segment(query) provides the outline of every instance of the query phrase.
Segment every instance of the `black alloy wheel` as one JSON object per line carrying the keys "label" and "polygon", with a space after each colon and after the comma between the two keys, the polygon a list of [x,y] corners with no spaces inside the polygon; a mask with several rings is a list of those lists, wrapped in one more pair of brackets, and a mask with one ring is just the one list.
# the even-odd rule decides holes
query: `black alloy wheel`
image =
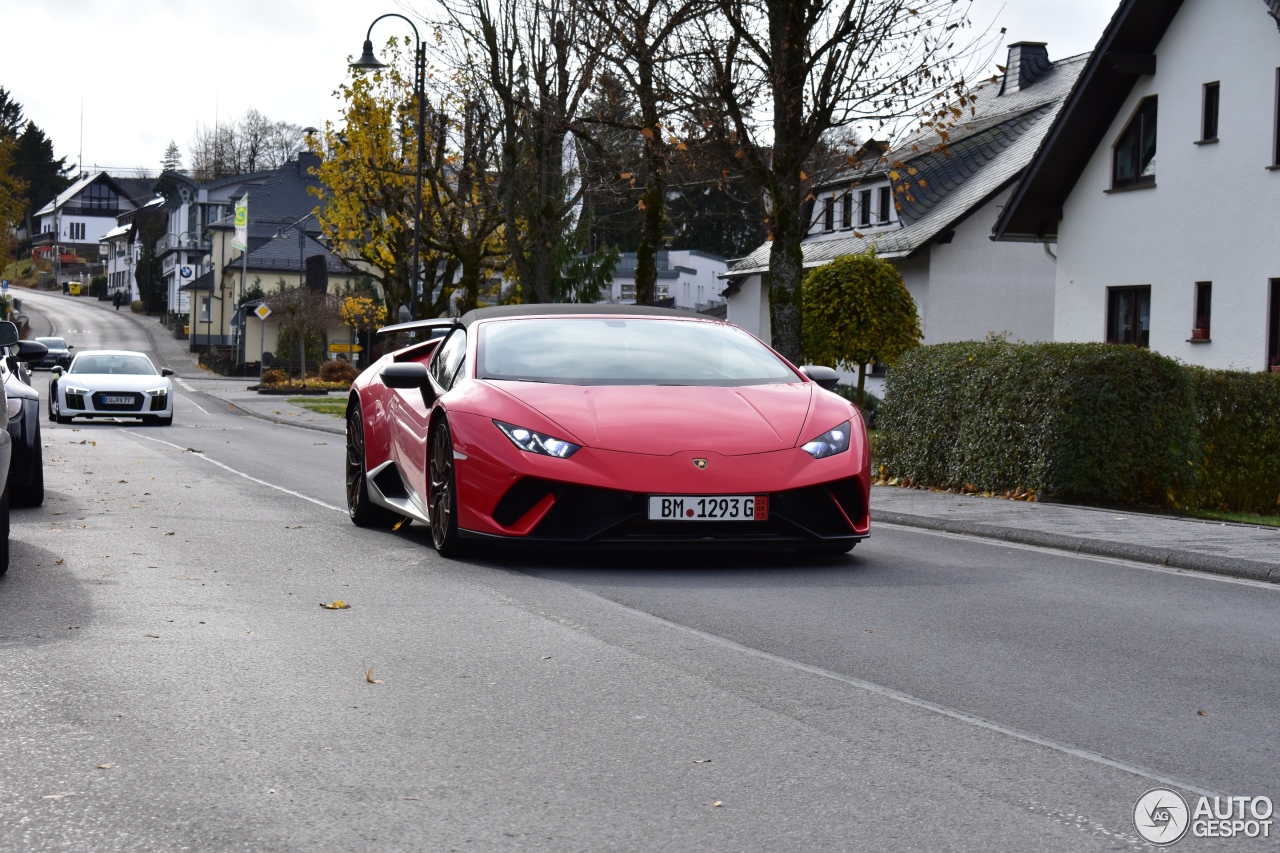
{"label": "black alloy wheel", "polygon": [[345,472],[348,509],[351,519],[357,526],[376,528],[391,527],[403,517],[371,502],[369,495],[365,473],[365,446],[362,414],[358,401],[353,399],[349,402],[347,415]]}
{"label": "black alloy wheel", "polygon": [[442,419],[435,425],[432,437],[429,466],[429,508],[433,543],[440,555],[448,558],[463,555],[465,544],[458,534],[456,513],[457,505],[456,485],[451,434],[447,422]]}

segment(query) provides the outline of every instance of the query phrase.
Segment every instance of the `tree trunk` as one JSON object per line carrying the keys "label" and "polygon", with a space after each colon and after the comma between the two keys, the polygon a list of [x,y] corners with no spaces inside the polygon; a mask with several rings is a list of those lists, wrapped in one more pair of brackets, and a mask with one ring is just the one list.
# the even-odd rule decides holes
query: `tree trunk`
{"label": "tree trunk", "polygon": [[776,350],[795,365],[802,364],[802,293],[803,255],[801,245],[805,230],[799,211],[799,206],[792,201],[801,193],[799,179],[788,180],[788,176],[779,175],[775,183],[775,191],[770,194],[771,220],[773,238],[770,249],[770,300],[771,343]]}
{"label": "tree trunk", "polygon": [[865,380],[866,364],[860,364],[858,371],[858,404],[860,408],[865,407]]}

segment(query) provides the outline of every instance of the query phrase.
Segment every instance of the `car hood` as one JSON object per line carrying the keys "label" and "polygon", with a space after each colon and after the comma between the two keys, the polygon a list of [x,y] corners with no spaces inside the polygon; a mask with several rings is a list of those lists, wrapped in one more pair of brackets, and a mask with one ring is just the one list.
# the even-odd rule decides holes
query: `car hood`
{"label": "car hood", "polygon": [[171,387],[168,378],[156,375],[108,374],[64,374],[57,380],[68,386],[85,387],[92,391],[106,390],[117,391],[136,391],[140,392],[161,387]]}
{"label": "car hood", "polygon": [[487,380],[565,429],[571,439],[599,449],[666,456],[683,451],[714,451],[723,455],[742,455],[775,451],[795,446],[810,406],[813,386],[804,382],[730,387],[685,386],[579,386]]}

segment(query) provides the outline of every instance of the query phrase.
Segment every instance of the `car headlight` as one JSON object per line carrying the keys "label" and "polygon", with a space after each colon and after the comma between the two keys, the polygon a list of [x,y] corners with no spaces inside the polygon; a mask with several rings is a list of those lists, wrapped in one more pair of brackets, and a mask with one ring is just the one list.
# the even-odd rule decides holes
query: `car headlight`
{"label": "car headlight", "polygon": [[846,451],[849,447],[851,428],[851,422],[846,422],[804,444],[801,449],[816,459],[822,459]]}
{"label": "car headlight", "polygon": [[146,391],[145,394],[151,397],[167,396],[168,392],[168,388],[162,387],[161,388],[151,389]]}
{"label": "car headlight", "polygon": [[17,417],[21,411],[23,400],[19,397],[7,398],[6,405],[8,419],[13,419]]}
{"label": "car headlight", "polygon": [[72,386],[68,386],[64,389],[66,394],[71,395],[88,395],[92,392],[89,389]]}
{"label": "car headlight", "polygon": [[559,458],[568,458],[581,448],[578,445],[517,426],[494,420],[495,425],[519,448],[527,452]]}

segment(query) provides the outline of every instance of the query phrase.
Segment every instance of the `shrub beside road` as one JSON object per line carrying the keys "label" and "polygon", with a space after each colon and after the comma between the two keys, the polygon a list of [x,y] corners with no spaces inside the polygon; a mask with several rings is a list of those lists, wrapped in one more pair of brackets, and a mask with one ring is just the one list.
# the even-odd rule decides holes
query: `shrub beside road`
{"label": "shrub beside road", "polygon": [[880,414],[882,476],[925,486],[999,493],[1011,492],[1088,503],[1131,504],[1191,510],[1275,513],[1280,497],[1280,376],[1191,368],[1145,349],[1099,344],[1017,344],[991,342],[931,345],[907,353],[890,373]]}

